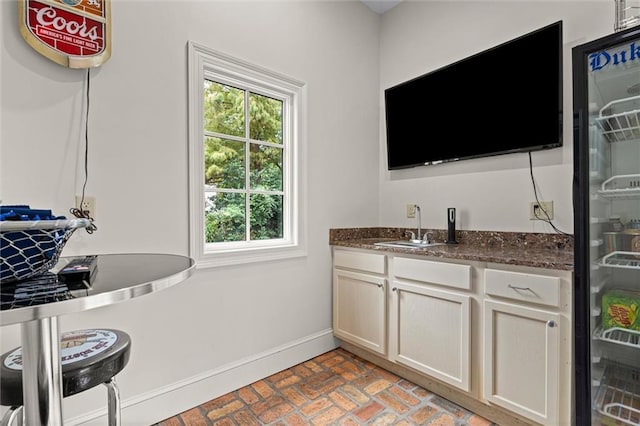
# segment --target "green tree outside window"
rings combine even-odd
[[[205,235],[207,243],[239,241],[283,239],[283,208],[284,204],[283,175],[284,144],[283,139],[283,101],[212,81],[204,80],[204,106],[205,218]]]

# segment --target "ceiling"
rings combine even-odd
[[[382,14],[389,10],[401,2],[403,0],[361,0],[365,5],[378,14]]]

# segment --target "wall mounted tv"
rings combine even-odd
[[[548,149],[562,146],[562,20],[482,52],[385,90],[385,104],[388,170],[503,154]]]

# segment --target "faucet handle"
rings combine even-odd
[[[434,233],[432,232],[425,232],[424,237],[423,235],[422,241],[427,244],[430,244]]]
[[[404,234],[409,237],[410,240],[415,240],[415,233],[411,231],[406,230]]]

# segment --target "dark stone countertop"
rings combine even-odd
[[[449,244],[423,248],[404,248],[373,245],[377,242],[391,241],[405,239],[404,234],[405,228],[343,228],[330,230],[330,245],[404,254],[421,255],[431,257],[497,263],[559,270],[574,271],[573,237],[556,234],[499,232],[489,231],[456,231],[456,239],[460,244]],[[432,240],[436,242],[443,242],[446,238],[446,230],[428,230],[434,234]]]

